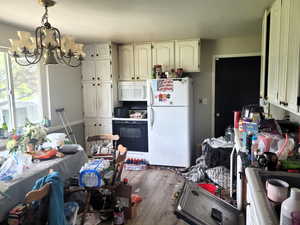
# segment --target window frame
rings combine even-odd
[[[7,47],[0,46],[0,52],[4,52],[5,54],[5,59],[7,78],[7,92],[9,104],[10,121],[12,129],[16,129],[16,120],[16,108],[15,93],[13,77],[12,66],[12,57],[9,55]],[[45,83],[45,87],[47,87],[47,79],[43,79],[42,73],[46,74],[46,70],[44,65],[38,63],[39,77],[39,84],[41,88],[40,97],[41,105],[42,117],[43,117],[47,116],[49,119],[49,113],[47,101],[44,101],[48,99],[45,95],[45,91],[48,92],[48,87],[44,92],[43,88]]]

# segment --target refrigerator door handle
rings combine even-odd
[[[151,108],[151,128],[153,128],[154,124],[154,110],[155,109]]]
[[[152,106],[154,102],[154,95],[153,90],[151,85],[150,88],[150,105]]]

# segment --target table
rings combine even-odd
[[[58,158],[45,161],[35,164],[31,168],[24,172],[23,176],[11,181],[7,182],[0,182],[0,185],[6,186],[6,190],[4,193],[9,197],[0,196],[0,222],[4,221],[10,209],[11,209],[16,205],[24,200],[25,195],[31,190],[34,185],[36,180],[43,176],[47,175],[50,168],[60,172],[63,181],[77,174],[81,168],[83,164],[87,162],[88,158],[85,152],[81,146],[78,145],[76,146],[79,151],[75,154],[70,155],[66,155],[62,158]]]

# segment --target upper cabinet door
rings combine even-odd
[[[266,72],[266,64],[267,66],[266,59],[266,55],[268,38],[267,33],[269,27],[268,26],[268,21],[269,11],[267,10],[265,10],[263,18],[262,27],[262,32],[261,51],[261,65],[260,84],[260,98],[265,98],[266,94],[265,92]]]
[[[271,13],[270,34],[269,57],[269,67],[268,72],[269,70],[268,79],[268,100],[272,103],[277,103],[278,99],[278,85],[279,67],[280,41],[280,37],[281,15],[281,0],[276,0],[273,5],[271,9]]]
[[[134,60],[133,45],[121,45],[118,47],[119,59],[119,80],[133,80],[135,76],[134,73]]]
[[[152,58],[151,49],[151,45],[150,43],[148,44],[138,44],[134,46],[134,56],[135,62],[134,60],[135,66],[135,78],[138,80],[144,80],[149,79],[151,78],[152,70]]]
[[[82,63],[81,71],[82,73],[82,80],[85,81],[94,81],[96,79],[95,62],[93,61],[84,60]]]
[[[172,70],[170,69],[175,69],[175,58],[174,45],[174,41],[169,41],[171,42],[161,42],[153,43],[152,54],[152,66],[157,65],[162,65],[162,69],[165,73],[167,71],[169,72]]]
[[[291,0],[290,4],[290,19],[289,42],[287,68],[288,68],[287,77],[286,90],[287,88],[287,98],[288,108],[294,112],[299,112],[298,100],[299,94],[299,89],[300,67],[300,28],[299,24],[300,18],[300,0]]]
[[[96,103],[97,99],[97,87],[95,83],[93,82],[83,82],[83,100],[84,116],[87,117],[96,117],[97,115],[97,107],[95,103]]]
[[[112,117],[112,106],[113,108],[112,99],[112,84],[109,82],[101,82],[97,83],[97,101],[95,105],[97,105],[97,117]]]
[[[99,45],[95,45],[95,58],[98,59],[110,59],[111,57],[111,45],[109,44],[97,44]]]
[[[280,36],[280,48],[279,65],[278,86],[278,98],[279,104],[284,104],[285,106],[287,102],[286,97],[287,88],[286,88],[287,81],[287,77],[288,55],[289,45],[290,15],[290,6],[291,0],[286,0],[282,1],[281,13]]]
[[[95,58],[95,46],[93,45],[87,45],[84,47],[84,51],[86,54],[85,60],[91,60]]]
[[[175,41],[175,60],[176,68],[182,68],[186,72],[200,72],[200,40],[183,40],[179,41]]]
[[[111,60],[107,59],[109,60],[96,60],[96,77],[97,81],[105,82],[112,81],[112,75],[111,64]]]

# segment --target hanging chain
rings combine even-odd
[[[48,23],[48,8],[49,7],[45,6],[45,12],[43,16],[41,21],[42,25],[46,25],[44,24]]]

